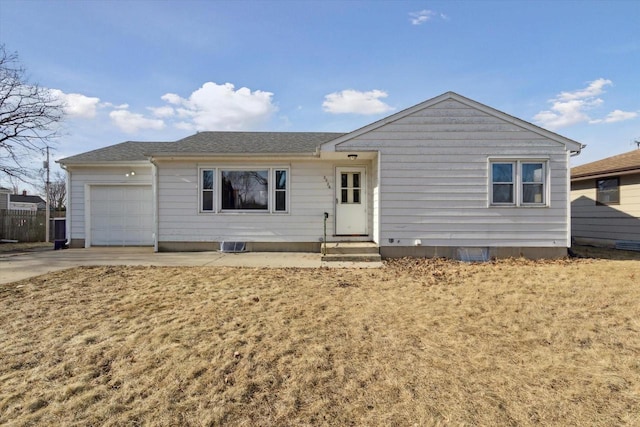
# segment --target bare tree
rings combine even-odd
[[[65,209],[66,197],[66,181],[65,176],[61,171],[56,171],[49,183],[49,199],[51,207],[54,211],[61,211]],[[46,169],[40,169],[41,184],[39,189],[40,195],[46,199]]]
[[[4,45],[0,45],[0,176],[14,177],[24,181],[33,177],[32,169],[26,165],[32,160],[34,154],[42,153],[45,148],[51,145],[56,134],[56,125],[63,117],[63,104],[49,90],[27,82],[25,75],[25,69],[19,64],[17,53],[6,53]]]

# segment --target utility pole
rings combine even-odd
[[[47,160],[43,163],[46,170],[46,182],[45,184],[46,200],[45,229],[46,236],[45,237],[45,242],[49,243],[50,239],[50,181],[49,152],[49,146],[46,147]]]

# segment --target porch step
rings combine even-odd
[[[375,243],[371,242],[327,242],[326,248],[327,250],[327,254],[379,254],[379,248]]]
[[[380,262],[381,258],[378,246],[372,242],[331,242],[326,245],[327,254],[322,256],[322,261],[331,262]]]
[[[380,254],[366,253],[363,254],[359,253],[357,254],[331,254],[323,255],[321,259],[322,261],[331,262],[381,262],[381,258]]]

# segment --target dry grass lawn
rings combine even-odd
[[[193,426],[348,425],[381,426],[476,425],[563,425],[586,426],[640,425],[640,261],[570,260],[551,262],[506,261],[473,265],[444,260],[406,260],[390,262],[380,270],[111,267],[77,268],[0,287],[0,424],[19,425]]]

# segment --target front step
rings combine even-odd
[[[378,254],[379,250],[378,246],[372,242],[327,242],[326,248],[327,250],[327,254]]]
[[[332,242],[326,244],[326,254],[322,256],[321,260],[329,262],[380,262],[381,258],[378,246],[372,242]]]
[[[321,259],[322,261],[331,262],[381,262],[381,258],[380,254],[328,254],[322,256]]]

